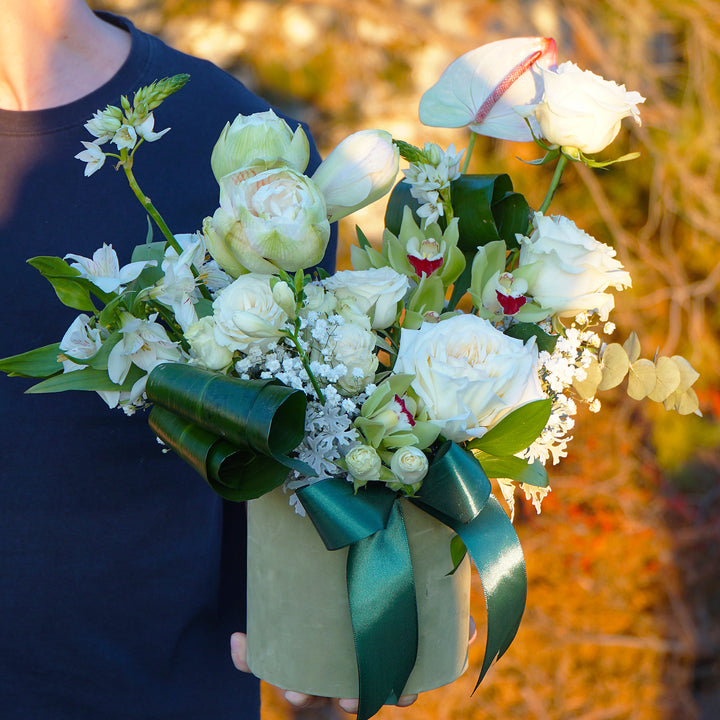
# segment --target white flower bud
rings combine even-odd
[[[350,450],[345,456],[345,460],[349,473],[358,481],[363,482],[375,481],[379,480],[382,463],[381,459],[376,451],[372,446],[366,445],[358,445]]]
[[[427,458],[424,452],[413,446],[407,446],[399,449],[394,453],[391,459],[390,466],[391,470],[400,480],[405,485],[419,486],[419,485],[425,477],[428,471],[429,465]]]

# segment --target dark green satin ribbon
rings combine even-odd
[[[411,562],[398,496],[384,486],[371,484],[356,494],[345,480],[330,479],[297,491],[302,503],[329,550],[349,546],[347,572],[348,593],[358,664],[359,686],[359,720],[366,720],[378,711],[383,704],[397,700],[413,668],[417,652],[417,612]],[[477,687],[493,661],[506,651],[517,631],[525,607],[526,575],[520,543],[506,514],[490,493],[490,483],[477,461],[468,453],[453,443],[446,443],[433,461],[418,496],[410,500],[453,529],[460,536],[476,566],[485,592],[488,623],[486,652]]]

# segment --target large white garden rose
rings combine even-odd
[[[552,310],[558,317],[574,317],[580,313],[596,311],[601,320],[606,320],[614,305],[614,297],[605,291],[610,287],[617,289],[631,286],[631,278],[619,261],[615,259],[615,249],[598,241],[581,230],[570,219],[560,216],[548,217],[536,212],[534,222],[535,229],[529,238],[517,236],[521,247],[519,261],[520,268],[537,262],[540,266],[538,272],[531,274],[528,291],[539,305]]]
[[[637,105],[646,100],[639,93],[626,91],[625,86],[605,79],[587,70],[583,71],[572,62],[566,62],[554,69],[541,67],[544,92],[541,102],[535,107],[535,116],[539,124],[543,137],[552,143],[565,148],[575,148],[586,154],[598,153],[609,145],[619,133],[622,118],[632,117],[639,126],[641,122]]]
[[[332,292],[339,301],[348,300],[355,304],[360,312],[368,315],[373,329],[383,329],[389,327],[397,317],[398,303],[408,290],[409,284],[407,277],[398,273],[389,267],[364,270],[349,270],[341,271],[323,281],[324,287]]]
[[[220,181],[220,206],[211,220],[206,219],[203,226],[208,251],[224,270],[235,277],[248,270],[259,273],[273,273],[278,268],[291,272],[317,264],[322,260],[330,235],[330,226],[327,219],[325,202],[319,188],[308,178],[290,167],[271,167],[257,165],[244,168],[223,177]]]
[[[439,427],[442,435],[457,442],[481,436],[510,411],[528,402],[545,398],[538,378],[538,355],[534,340],[525,344],[520,340],[506,336],[486,320],[473,315],[458,315],[438,323],[424,324],[417,330],[402,329],[398,357],[394,367],[394,373],[411,373],[416,376],[411,386],[424,404],[431,421]]]
[[[270,276],[248,274],[241,276],[225,289],[221,291],[213,303],[215,326],[215,338],[218,344],[232,351],[239,350],[246,353],[254,347],[264,351],[280,336],[282,327],[288,316],[275,301],[270,285]]]

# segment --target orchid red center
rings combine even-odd
[[[418,277],[422,277],[423,274],[429,276],[443,265],[443,258],[432,259],[414,256],[408,253],[407,258]]]

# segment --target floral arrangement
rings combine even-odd
[[[153,110],[187,81],[186,75],[158,81],[98,113],[84,126],[94,138],[78,155],[89,177],[112,157],[164,238],[136,246],[129,264],[121,267],[115,250],[106,244],[91,257],[35,258],[28,261],[52,283],[61,302],[81,312],[58,343],[0,361],[4,372],[43,379],[30,391],[95,390],[109,406],[130,413],[152,403],[151,426],[162,441],[182,454],[225,498],[244,501],[283,484],[297,513],[312,513],[314,488],[338,482],[356,498],[372,487],[431,506],[430,491],[442,494],[449,470],[436,468],[441,460],[466,466],[471,452],[473,469],[449,475],[473,475],[479,506],[466,517],[446,522],[459,532],[449,551],[456,566],[468,550],[479,568],[493,551],[493,572],[525,582],[522,561],[502,560],[504,545],[477,542],[468,529],[489,505],[490,476],[513,511],[516,485],[538,509],[549,488],[546,463],[557,463],[566,453],[578,400],[599,411],[598,392],[617,386],[628,376],[627,391],[635,399],[649,398],[681,413],[699,412],[692,386],[698,375],[682,356],[643,359],[634,333],[622,344],[603,340],[612,330],[613,290],[629,287],[632,280],[610,247],[589,236],[567,218],[546,214],[567,162],[599,167],[632,159],[632,155],[601,162],[594,157],[614,140],[625,116],[639,123],[640,95],[567,62],[557,66],[554,40],[516,37],[483,46],[455,60],[420,101],[420,119],[425,125],[470,128],[469,148],[414,147],[378,130],[356,132],[338,145],[310,177],[305,175],[309,154],[307,137],[270,111],[236,119],[224,128],[210,158],[219,186],[219,207],[196,234],[174,235],[139,186],[132,169],[137,149],[169,131],[155,132]],[[471,175],[466,173],[476,134],[537,144],[545,155],[534,164],[556,163],[556,170],[542,206],[534,212],[505,175]],[[384,196],[392,187],[381,248],[371,245],[360,230],[351,254],[353,269],[331,275],[305,272],[321,261],[330,236],[330,223]],[[524,606],[524,591],[502,591],[488,601],[488,646],[481,676],[512,641]],[[373,715],[391,690],[401,691],[408,672],[361,702],[361,717]],[[408,163],[397,186],[400,156]],[[441,501],[434,506],[438,516],[449,516]]]

